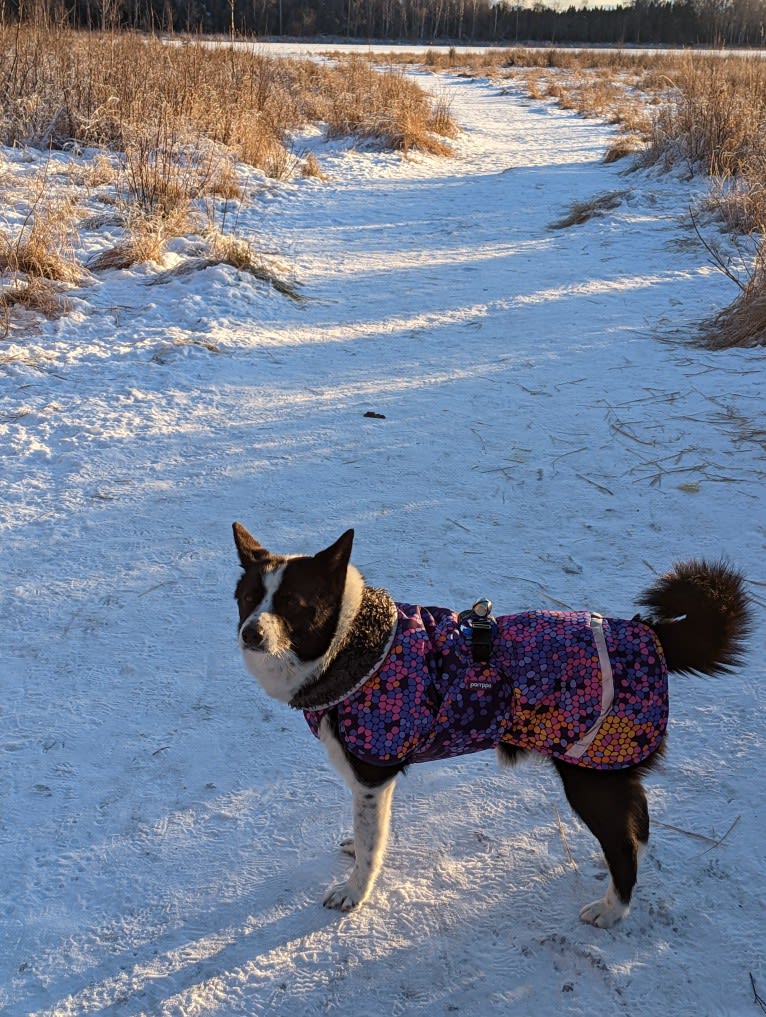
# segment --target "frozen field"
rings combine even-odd
[[[71,297],[71,314],[0,342],[0,619],[0,764],[0,1010],[9,1017],[165,1017],[185,1015],[564,1017],[742,1017],[759,1013],[750,978],[766,997],[766,830],[764,625],[766,432],[762,422],[766,350],[705,353],[687,342],[696,321],[734,298],[733,285],[712,268],[687,219],[697,184],[600,163],[610,129],[482,81],[421,78],[448,96],[462,130],[452,159],[410,158],[303,136],[331,179],[268,183],[251,170],[239,226],[281,257],[306,299],[298,304],[227,266],[175,277],[152,265],[110,274]],[[654,574],[688,555],[729,556],[751,579],[757,619],[748,667],[722,680],[674,679],[668,757],[649,782],[653,835],[628,920],[610,932],[580,924],[578,908],[601,894],[605,877],[592,836],[571,816],[552,772],[540,766],[499,774],[492,753],[412,769],[397,790],[390,852],[374,898],[360,912],[343,917],[320,907],[323,892],[348,866],[337,845],[351,823],[349,798],[299,715],[270,702],[245,672],[237,649],[233,587],[239,573],[229,527],[237,518],[276,551],[316,551],[355,526],[357,566],[400,599],[462,608],[486,594],[499,612],[560,605],[626,614]],[[615,209],[581,226],[550,230],[571,204],[622,191]],[[7,162],[33,173],[43,155],[4,151]],[[179,240],[164,267],[181,262],[188,248]]]

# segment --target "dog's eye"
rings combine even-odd
[[[284,595],[284,605],[287,610],[299,610],[305,607],[305,600],[300,596],[293,593],[288,593]]]

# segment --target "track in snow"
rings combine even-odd
[[[153,269],[111,274],[97,291],[83,291],[75,314],[24,341],[23,355],[40,366],[7,365],[3,379],[2,602],[0,749],[5,778],[0,830],[0,1002],[8,1015],[458,1014],[601,1013],[651,1017],[672,997],[674,1017],[753,1012],[748,971],[763,988],[763,779],[763,628],[755,634],[752,669],[721,681],[676,681],[669,758],[650,786],[655,818],[711,839],[705,842],[658,825],[628,921],[605,933],[579,924],[578,907],[600,893],[604,877],[592,839],[571,817],[550,773],[541,768],[499,775],[490,754],[412,770],[397,791],[391,852],[375,897],[361,912],[344,918],[320,908],[323,889],[346,869],[336,844],[350,826],[349,802],[300,717],[269,703],[243,672],[234,643],[232,519],[239,518],[274,550],[315,550],[355,525],[357,565],[401,599],[462,606],[487,593],[500,611],[558,604],[626,612],[652,572],[690,554],[728,554],[756,580],[764,580],[763,444],[758,432],[764,353],[710,354],[657,341],[658,333],[682,330],[732,296],[684,225],[690,185],[599,163],[609,130],[487,83],[439,79],[464,130],[451,161],[316,145],[331,182],[303,181],[264,189],[240,225],[264,234],[293,266],[307,300],[299,307],[226,268],[148,288]],[[618,209],[580,228],[550,231],[570,203],[613,190],[627,191]]]

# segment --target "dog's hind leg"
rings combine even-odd
[[[642,767],[611,771],[595,770],[567,764],[554,760],[570,804],[598,840],[603,850],[612,879],[604,897],[581,909],[580,916],[583,921],[601,928],[611,927],[628,914],[640,856],[648,841],[649,821],[646,796],[640,780]]]
[[[347,880],[329,890],[324,899],[325,906],[343,911],[349,911],[360,905],[371,893],[383,862],[389,834],[391,807],[395,782],[395,771],[390,777],[386,768],[379,768],[382,781],[374,785],[360,779],[336,736],[329,719],[325,717],[320,726],[320,737],[334,766],[351,790],[353,805],[353,841],[344,841],[342,845],[344,852],[354,857],[354,866]]]

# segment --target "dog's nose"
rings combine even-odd
[[[240,632],[240,637],[244,646],[251,649],[256,649],[260,647],[264,638],[264,633],[259,621],[253,620],[247,622],[242,628]]]

